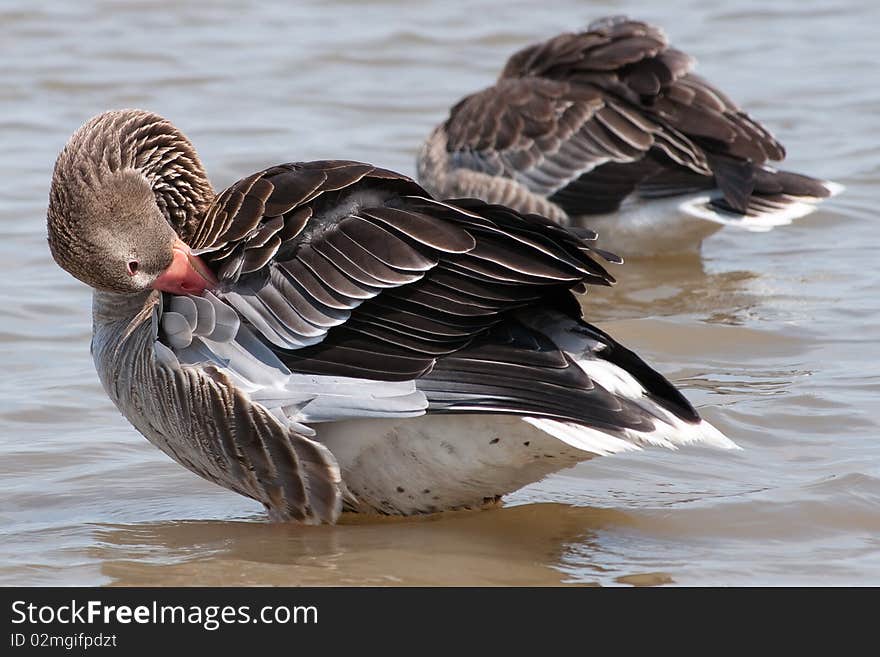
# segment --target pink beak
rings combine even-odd
[[[153,288],[170,293],[182,295],[191,294],[200,294],[206,289],[216,286],[218,282],[216,278],[200,258],[192,254],[189,246],[178,238],[173,246],[173,263],[154,281]]]

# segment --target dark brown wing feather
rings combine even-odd
[[[629,399],[604,394],[574,361],[543,335],[513,320],[494,327],[463,349],[437,362],[436,367],[417,382],[418,387],[428,395],[432,412],[470,412],[523,414],[576,422],[614,434],[622,427],[643,431],[652,429],[652,420],[640,405]],[[640,381],[652,399],[688,421],[699,421],[699,415],[680,393],[636,355],[593,326],[581,323],[580,330],[608,346],[607,359],[624,368]]]
[[[687,170],[716,182],[730,206],[743,208],[752,190],[750,177],[741,173],[771,160],[783,160],[785,153],[780,143],[721,92],[692,72],[693,59],[669,46],[661,29],[620,16],[594,22],[586,32],[563,34],[515,53],[508,61],[496,85],[462,100],[451,111],[445,127],[452,166],[515,179],[532,192],[550,199],[570,215],[612,211],[644,178],[660,169]],[[588,194],[613,176],[621,182],[615,189],[606,189],[599,199]]]
[[[387,380],[415,379],[434,368],[438,355],[456,351],[493,326],[504,321],[510,312],[533,303],[568,305],[551,299],[582,283],[609,285],[613,279],[590,255],[589,245],[540,216],[523,216],[505,208],[471,200],[442,203],[429,198],[418,185],[403,176],[354,162],[316,162],[277,166],[240,181],[221,194],[210,209],[199,235],[213,243],[198,243],[204,258],[216,271],[225,290],[221,295],[295,371]]]
[[[441,202],[428,197],[418,185],[401,175],[353,162],[316,162],[277,166],[241,181],[220,195],[206,216],[216,223],[201,232],[215,241],[199,249],[222,283],[218,293],[290,370],[301,373],[391,381],[413,380],[426,393],[434,411],[531,413],[605,426],[644,427],[645,418],[633,407],[627,414],[608,392],[594,387],[580,369],[545,337],[520,325],[516,313],[548,309],[580,321],[580,307],[571,290],[582,290],[585,284],[610,285],[614,280],[593,256],[614,260],[614,256],[595,250],[573,233],[538,215],[523,215],[507,208],[470,199]],[[663,379],[657,397],[681,417],[692,419],[691,406]],[[640,361],[630,371],[647,385],[653,372]],[[514,380],[531,378],[534,384],[529,392]],[[613,340],[603,341],[611,355]]]

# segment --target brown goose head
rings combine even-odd
[[[91,119],[74,133],[58,157],[53,174],[47,217],[49,247],[56,262],[76,278],[98,290],[129,293],[158,289],[179,294],[199,293],[217,283],[212,273],[191,251],[188,244],[214,195],[192,143],[169,122],[156,114],[139,110],[108,111]]]

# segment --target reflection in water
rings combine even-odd
[[[486,511],[449,513],[417,519],[386,519],[346,516],[339,526],[305,527],[257,522],[176,522],[100,527],[95,533],[96,544],[90,554],[101,563],[101,572],[112,584],[139,586],[161,582],[168,585],[212,585],[245,583],[259,585],[321,585],[329,582],[351,585],[503,585],[514,581],[523,585],[556,585],[570,580],[560,569],[565,554],[575,545],[590,544],[596,531],[613,526],[626,526],[632,522],[628,514],[608,509],[579,508],[556,504],[532,504]],[[591,583],[581,572],[576,581]]]
[[[606,289],[592,288],[582,302],[591,321],[615,320],[651,316],[669,316],[686,314],[704,317],[710,322],[724,324],[742,324],[744,317],[758,301],[749,291],[749,283],[759,277],[756,273],[738,270],[709,273],[699,253],[684,253],[667,257],[646,259],[629,257],[623,265],[607,265],[608,270],[617,280],[617,285]]]

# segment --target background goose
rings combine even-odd
[[[342,509],[409,514],[480,505],[564,467],[595,456],[656,445],[670,448],[700,442],[724,448],[735,446],[704,420],[669,382],[603,331],[583,321],[575,292],[614,281],[591,255],[615,260],[549,220],[476,200],[437,202],[406,176],[358,162],[325,161],[279,165],[246,177],[215,197],[191,142],[169,122],[150,112],[123,109],[96,116],[73,135],[56,162],[47,217],[50,249],[61,266],[94,289],[92,354],[104,389],[127,419],[155,445],[194,473],[263,503],[273,519],[334,522]]]
[[[599,232],[600,244],[629,256],[695,248],[702,239],[726,224],[762,232],[810,213],[818,201],[843,189],[837,184],[775,169],[767,163],[784,159],[785,150],[767,130],[706,81],[693,73],[694,59],[669,45],[661,28],[619,16],[597,20],[583,32],[562,34],[514,53],[507,62],[495,85],[464,98],[451,108],[448,119],[434,130],[418,154],[418,180],[430,193],[442,197],[472,196],[527,212],[537,212],[564,224],[581,223]]]

